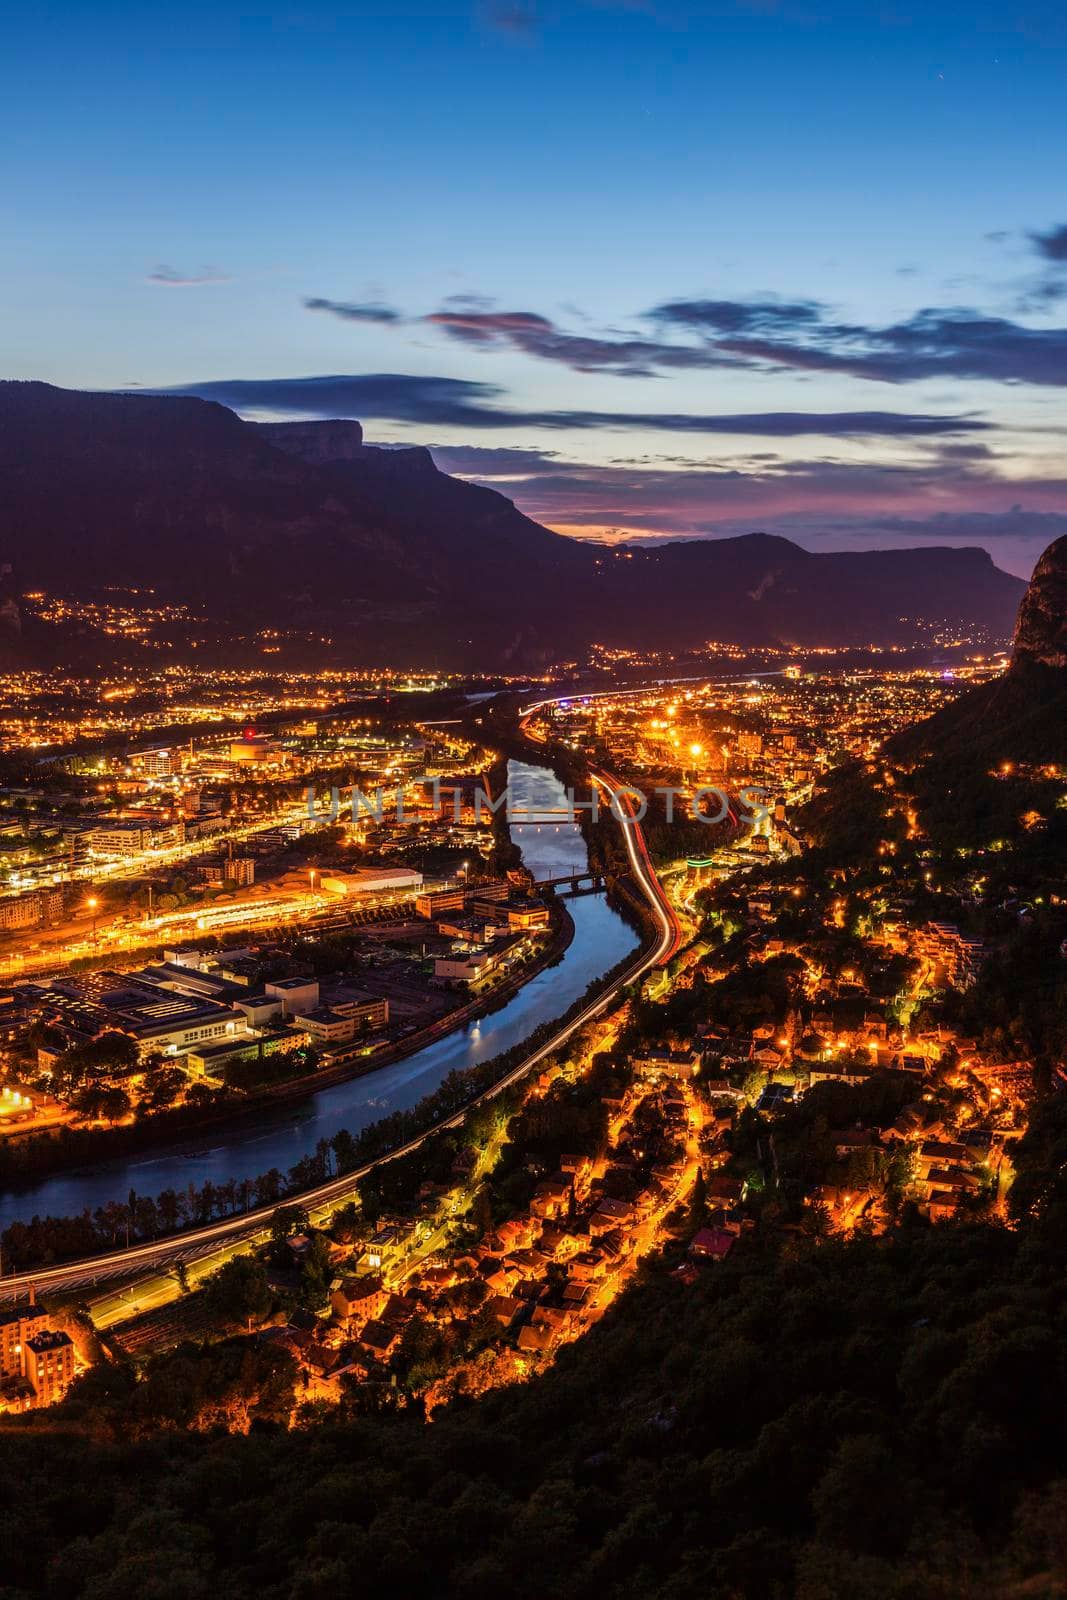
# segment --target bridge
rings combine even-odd
[[[572,872],[565,872],[551,877],[534,880],[531,886],[534,890],[565,888],[571,893],[587,892],[598,892],[604,888],[606,881],[603,874],[595,871],[577,869]]]

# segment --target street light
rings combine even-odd
[[[92,938],[95,943],[97,937],[97,919],[96,915],[99,904],[97,896],[89,896],[86,902],[86,905],[92,916]]]

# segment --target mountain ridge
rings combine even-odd
[[[39,383],[0,383],[0,566],[10,565],[6,600],[38,588],[57,595],[106,586],[151,589],[161,600],[186,602],[222,630],[302,627],[359,660],[527,670],[582,655],[593,642],[622,647],[690,650],[717,641],[759,646],[892,644],[914,640],[916,628],[953,614],[966,624],[1006,638],[1023,584],[996,568],[986,551],[932,547],[912,551],[812,553],[777,535],[754,533],[719,541],[677,541],[646,548],[609,549],[546,529],[493,489],[447,475],[424,446],[390,448],[367,444],[360,423],[340,419],[291,423],[248,423],[215,401],[134,393],[84,393]],[[8,616],[7,641],[18,636]]]

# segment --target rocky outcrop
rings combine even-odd
[[[361,424],[354,420],[335,419],[318,421],[259,424],[259,431],[272,445],[313,465],[359,459],[363,451],[363,432]]]
[[[1037,664],[1056,669],[1067,668],[1067,536],[1063,536],[1048,547],[1038,562],[1020,608],[1014,637],[1013,666],[1023,668]]]

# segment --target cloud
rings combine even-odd
[[[793,332],[800,328],[817,326],[826,309],[818,302],[808,300],[787,302],[766,298],[749,301],[715,299],[679,300],[664,303],[649,313],[651,320],[715,334],[732,334],[773,335],[779,332]]]
[[[216,380],[169,389],[169,393],[191,395],[217,401],[240,412],[264,412],[294,416],[390,419],[394,421],[470,427],[498,427],[508,424],[505,416],[491,404],[503,392],[494,385],[449,378],[385,373],[381,374],[316,376],[301,378]]]
[[[1067,224],[1060,224],[1044,232],[1033,231],[1026,235],[1030,246],[1040,258],[1042,265],[1041,271],[1024,284],[1016,308],[1025,313],[1047,313],[1062,300],[1067,299]]]
[[[943,512],[924,518],[911,518],[887,516],[873,518],[865,525],[853,523],[853,532],[866,531],[872,538],[889,534],[956,542],[963,538],[972,543],[984,545],[992,541],[1023,538],[1040,540],[1049,543],[1067,533],[1067,513],[1025,510],[1021,505],[1015,505],[1003,512],[978,511]]]
[[[543,315],[526,311],[477,311],[455,308],[431,313],[423,320],[444,330],[454,340],[484,349],[512,347],[527,355],[561,364],[581,372],[601,371],[627,377],[655,376],[658,368],[703,368],[731,364],[707,348],[668,344],[641,337],[595,336],[568,334]]]
[[[215,267],[205,265],[189,273],[182,272],[167,263],[159,263],[146,276],[146,281],[163,287],[174,288],[199,287],[224,283],[231,281],[226,273]]]
[[[828,412],[774,412],[719,414],[655,413],[637,414],[587,412],[553,412],[554,426],[589,428],[631,426],[674,432],[702,434],[725,434],[785,438],[808,435],[840,438],[907,437],[932,436],[986,430],[992,425],[974,417],[899,413],[882,411]]]
[[[655,307],[642,318],[661,336],[628,333],[572,334],[540,313],[527,310],[485,311],[452,307],[429,314],[423,320],[461,343],[482,350],[508,348],[582,372],[603,372],[625,377],[651,377],[671,370],[737,367],[834,373],[880,382],[901,383],[931,378],[972,378],[1058,387],[1067,385],[1067,328],[1037,328],[963,307],[922,309],[909,318],[881,327],[831,320],[826,306],[812,300],[747,299],[670,300]],[[1066,291],[1060,282],[1042,281],[1024,308],[1044,309]]]
[[[841,321],[823,301],[758,295],[743,298],[677,298],[663,301],[635,317],[635,328],[570,331],[540,311],[524,308],[501,310],[483,296],[453,296],[433,312],[407,319],[390,307],[309,298],[304,305],[348,320],[395,325],[415,321],[440,330],[451,340],[483,352],[511,350],[576,371],[644,379],[684,370],[736,369],[835,374],[893,384],[935,379],[971,379],[1051,387],[1067,387],[1067,327],[1038,327],[963,305],[926,307],[886,325]],[[1027,235],[1045,265],[1039,274],[1019,286],[1018,312],[1047,314],[1067,292],[1067,223]]]
[[[303,300],[304,309],[328,313],[344,321],[375,324],[392,325],[403,320],[400,312],[386,305],[379,303],[357,303],[341,302],[319,297],[310,297]]]
[[[327,375],[289,379],[213,380],[166,391],[216,400],[239,411],[326,417],[354,417],[474,428],[536,427],[557,430],[622,429],[709,435],[742,435],[781,438],[816,436],[847,438],[931,438],[987,431],[990,425],[977,417],[902,413],[883,411],[730,413],[712,414],[570,410],[524,410],[499,404],[505,392],[496,385],[454,378],[399,374]]]
[[[1045,232],[1035,231],[1030,233],[1029,237],[1037,251],[1046,261],[1067,264],[1067,224],[1061,224],[1052,228]]]
[[[806,306],[790,326],[787,315],[778,319],[772,331],[752,333],[744,324],[738,334],[724,329],[719,302],[668,302],[649,314],[661,324],[701,330],[717,354],[732,356],[741,362],[782,370],[840,373],[871,380],[898,383],[930,378],[971,378],[1052,386],[1067,386],[1067,328],[1033,329],[1001,317],[987,316],[965,308],[923,309],[907,320],[879,327],[829,322]]]

